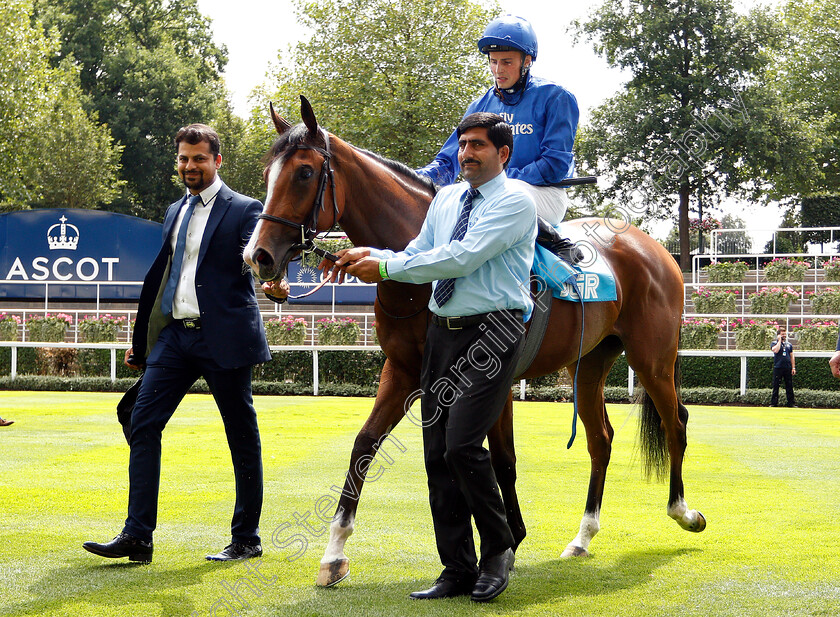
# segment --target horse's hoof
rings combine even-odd
[[[588,557],[590,556],[587,550],[581,547],[575,546],[571,544],[566,547],[566,548],[561,555],[561,558],[584,557]]]
[[[341,559],[328,563],[321,563],[319,573],[316,581],[316,585],[322,587],[330,587],[334,586],[349,576],[349,559]]]
[[[701,512],[697,511],[697,520],[694,526],[690,531],[697,533],[704,531],[706,527],[706,520],[704,516],[703,516]]]

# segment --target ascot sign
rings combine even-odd
[[[139,297],[140,286],[119,285],[118,283],[142,281],[160,246],[162,225],[138,218],[107,212],[73,209],[49,209],[14,212],[0,215],[0,271],[4,276],[0,283],[0,297],[20,299],[43,299],[46,293],[46,285],[26,285],[21,282],[49,283],[49,297],[73,299],[135,299]],[[100,283],[98,295],[95,285],[89,283]]]

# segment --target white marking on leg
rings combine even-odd
[[[561,555],[561,557],[583,556],[588,555],[588,547],[591,541],[600,529],[599,514],[597,510],[594,514],[585,514],[581,522],[579,532],[573,541],[568,545]]]
[[[684,498],[680,497],[678,500],[668,507],[667,511],[669,516],[677,522],[683,529],[694,532],[699,532],[705,530],[706,522],[702,514],[695,510],[690,510]]]
[[[353,532],[354,524],[354,516],[351,515],[349,522],[346,526],[341,526],[338,514],[331,524],[330,529],[330,538],[323,557],[320,562],[322,564],[328,564],[338,560],[343,560],[347,559],[344,553],[344,548],[347,540]]]

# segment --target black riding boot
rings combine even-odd
[[[568,239],[561,236],[554,227],[549,224],[546,220],[538,215],[538,233],[536,242],[572,265],[583,259],[583,254],[579,248]]]

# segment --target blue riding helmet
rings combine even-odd
[[[489,23],[477,44],[481,53],[486,54],[493,51],[517,50],[531,56],[532,60],[536,61],[538,48],[537,38],[531,24],[523,18],[511,15],[506,15],[497,18]]]

